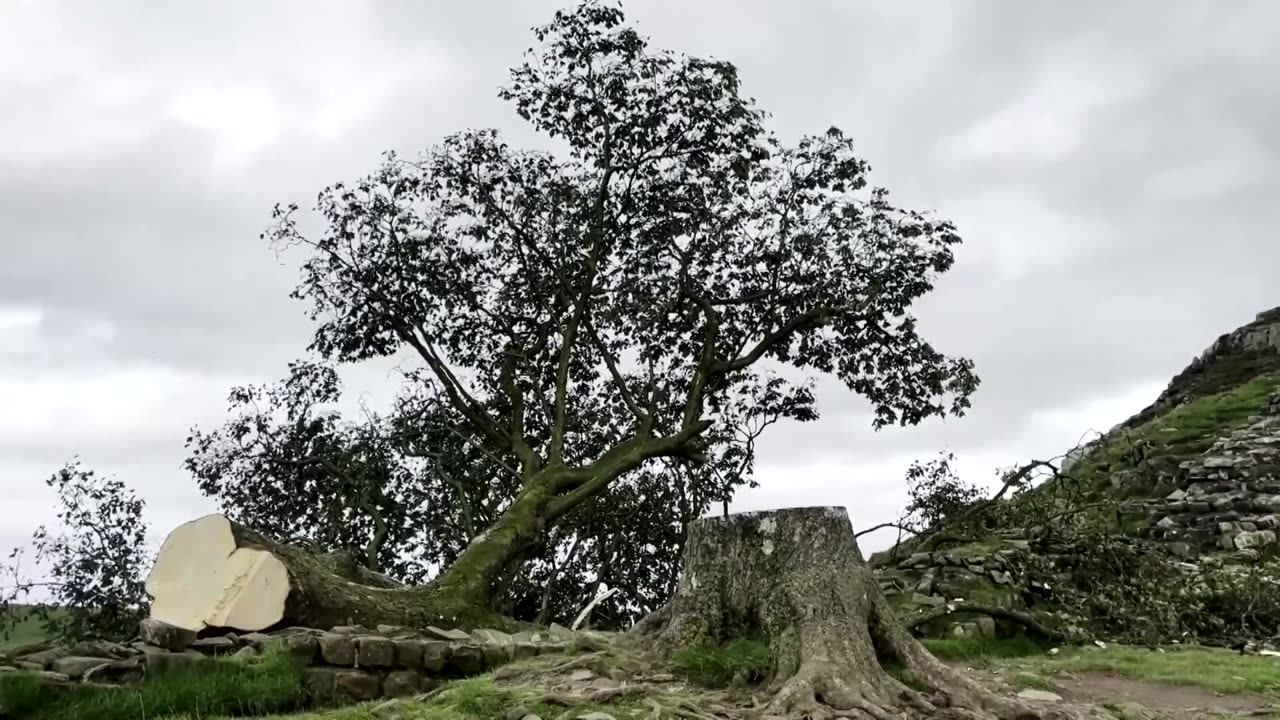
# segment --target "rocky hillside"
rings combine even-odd
[[[1122,583],[1106,583],[1096,577],[1104,560],[1113,570],[1141,558],[1171,557],[1156,571],[1154,558],[1142,571],[1150,570],[1152,584],[1220,592],[1223,567],[1232,572],[1265,564],[1275,551],[1280,530],[1280,307],[1258,314],[1254,321],[1220,337],[1175,377],[1151,405],[1089,444],[1068,453],[1050,478],[1033,488],[1023,488],[960,528],[942,527],[873,558],[882,586],[907,618],[959,600],[1021,610],[1041,610],[1087,624],[1070,606],[1091,602]],[[991,620],[958,614],[923,626],[929,632],[991,633],[997,628]],[[1141,604],[1142,591],[1130,591],[1132,604]],[[1086,634],[1108,636],[1097,627],[1085,627]],[[1212,568],[1217,580],[1205,581],[1206,568]],[[1200,599],[1209,607],[1222,605],[1217,599]]]

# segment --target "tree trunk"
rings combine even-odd
[[[359,566],[348,554],[336,553],[321,555],[271,540],[216,513],[180,525],[165,539],[145,585],[152,598],[151,618],[199,632],[207,627],[252,631],[294,625],[325,629],[347,624],[457,627],[461,625],[505,628],[510,622],[434,583],[411,588]]]
[[[495,594],[496,584],[506,569],[522,558],[534,547],[546,529],[546,512],[553,495],[546,483],[536,481],[527,485],[490,527],[474,538],[463,551],[432,583],[442,592],[477,607],[491,607]]]
[[[680,582],[672,602],[634,627],[632,634],[665,650],[704,643],[720,644],[741,636],[763,635],[770,643],[772,701],[765,713],[788,717],[889,719],[910,718],[995,718],[1024,720],[1046,717],[1088,717],[1082,713],[1061,708],[1045,713],[991,693],[931,656],[896,619],[859,551],[847,513],[843,508],[801,508],[703,519],[690,524]]]

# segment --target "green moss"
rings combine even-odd
[[[297,710],[313,704],[305,688],[301,671],[284,651],[267,653],[251,660],[210,660],[151,674],[136,688],[106,688],[79,686],[58,689],[45,686],[35,676],[25,673],[0,674],[0,704],[11,717],[27,720],[134,720],[141,717],[168,717],[253,716]]]
[[[758,683],[768,675],[770,668],[770,653],[768,641],[758,638],[751,637],[736,639],[723,645],[701,644],[680,648],[672,655],[671,664],[674,670],[692,682],[709,687],[725,687],[737,682]]]

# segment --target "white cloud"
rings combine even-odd
[[[1132,53],[1105,46],[1092,35],[1044,49],[1045,63],[1025,76],[1019,92],[1007,103],[957,137],[947,139],[944,151],[955,159],[971,159],[1015,157],[1021,160],[1054,161],[1066,159],[1073,153],[1087,151],[1083,144],[1090,131],[1090,122],[1095,114],[1138,94],[1148,86],[1139,58]]]
[[[1152,381],[1135,387],[1119,395],[1093,399],[1081,405],[1037,410],[1032,413],[1030,421],[1045,432],[1066,438],[1075,432],[1079,436],[1060,449],[1063,453],[1080,441],[1087,442],[1098,433],[1103,433],[1137,413],[1154,401],[1165,388],[1168,381]]]
[[[0,377],[0,434],[8,443],[29,442],[36,443],[50,437],[63,438],[67,441],[124,442],[158,434],[178,436],[198,415],[219,412],[231,380],[191,374],[172,368],[160,367],[138,367],[91,375],[47,375],[34,379],[12,380]]]
[[[242,86],[223,87],[199,87],[181,90],[172,100],[168,109],[169,114],[180,122],[210,133],[219,140],[214,162],[216,170],[224,171],[242,168],[251,160],[256,152],[270,145],[280,137],[284,124],[282,109],[273,94],[264,87]]]
[[[1222,135],[1219,142],[1172,168],[1153,175],[1146,184],[1145,191],[1152,201],[1212,200],[1265,179],[1269,171],[1267,157],[1256,138],[1238,132]]]

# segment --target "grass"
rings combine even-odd
[[[1040,641],[1024,636],[1000,639],[963,637],[936,639],[923,639],[922,642],[928,650],[938,658],[946,660],[990,660],[1028,657],[1042,655],[1051,647]]]
[[[1045,674],[1091,672],[1112,673],[1136,680],[1177,685],[1202,687],[1215,692],[1229,694],[1252,692],[1280,698],[1280,663],[1273,657],[1243,655],[1227,650],[1198,647],[1165,647],[1163,651],[1125,646],[1109,646],[1105,649],[1085,648],[1065,650],[1057,656],[1036,658],[1030,663],[1033,668]]]
[[[924,644],[938,657],[1013,671],[1012,681],[1017,687],[1053,690],[1052,675],[1091,672],[1109,673],[1140,681],[1198,687],[1225,694],[1252,692],[1280,699],[1280,661],[1273,657],[1241,655],[1229,650],[1192,646],[1168,646],[1157,649],[1112,645],[1102,648],[1093,646],[1064,647],[1055,655],[1046,654],[1043,647],[1023,638],[981,641],[967,639],[925,640]]]
[[[0,674],[0,704],[11,717],[27,720],[132,720],[139,718],[189,717],[193,718],[214,716],[239,717],[293,711],[314,704],[304,686],[302,673],[285,651],[272,651],[253,659],[212,659],[165,671],[151,673],[143,683],[133,688],[96,688],[76,686],[69,689],[44,686],[35,676],[24,673]]]
[[[708,687],[726,687],[739,682],[750,684],[758,682],[768,674],[770,667],[770,658],[768,642],[758,638],[739,638],[721,646],[707,644],[681,648],[673,654],[671,661],[674,671],[692,682]]]
[[[1280,386],[1280,373],[1273,372],[1256,377],[1250,381],[1215,394],[1196,398],[1100,445],[1080,461],[1071,473],[1095,491],[1106,491],[1110,473],[1133,468],[1133,461],[1128,455],[1136,442],[1144,440],[1150,444],[1147,461],[1175,466],[1178,462],[1201,455],[1218,439],[1230,431],[1240,427],[1263,410],[1268,399]]]
[[[35,613],[35,608],[28,606],[14,605],[4,612],[12,612],[16,617],[16,622],[6,637],[0,637],[0,653],[4,652],[6,649],[43,641],[46,637],[41,620]]]

